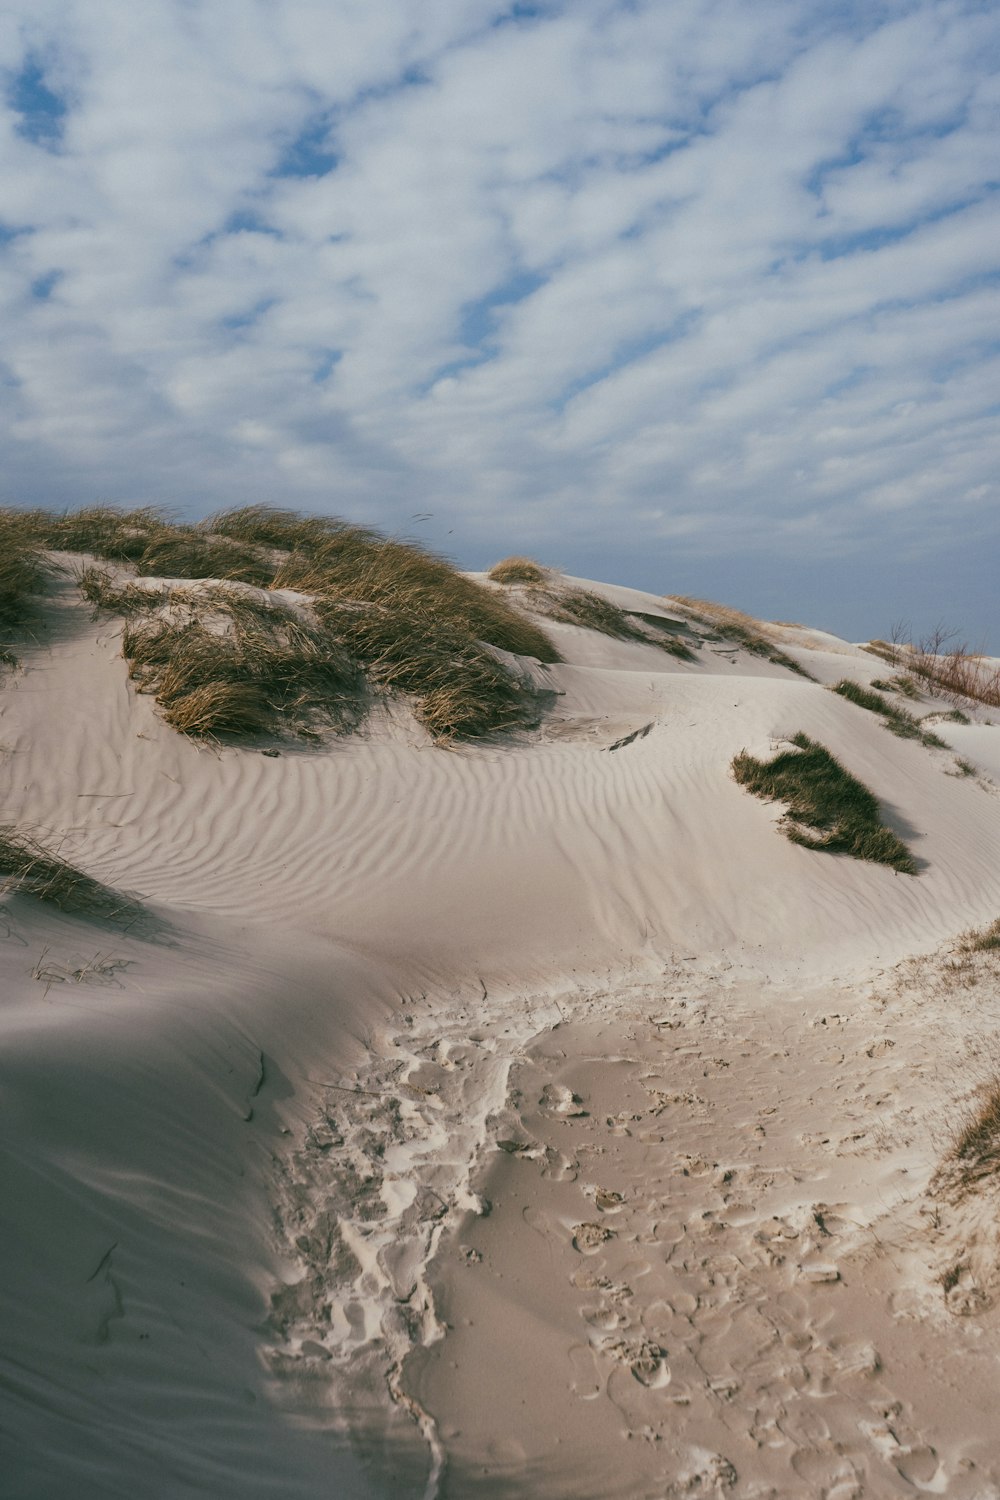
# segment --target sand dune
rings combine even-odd
[[[567,624],[548,627],[564,662],[532,671],[552,697],[540,728],[505,742],[439,749],[398,701],[351,737],[271,753],[185,741],[129,683],[116,621],[95,621],[66,576],[47,602],[44,631],[0,689],[6,821],[33,830],[92,875],[143,897],[149,918],[132,931],[99,928],[8,895],[0,945],[4,1093],[3,1462],[9,1496],[599,1496],[1000,1495],[991,1192],[949,1207],[932,1178],[997,1029],[997,980],[984,958],[971,981],[935,954],[1000,913],[1000,730],[972,706],[969,723],[935,722],[948,750],[893,737],[873,715],[827,690],[845,674],[866,685],[887,667],[862,649],[803,627],[774,627],[775,638],[815,682],[719,639],[703,639],[690,662]],[[800,730],[828,747],[870,788],[919,863],[916,876],[795,846],[776,828],[780,809],[747,795],[729,771],[741,748],[765,758]],[[635,614],[684,620],[669,600],[609,586],[605,596]]]

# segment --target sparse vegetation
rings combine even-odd
[[[9,825],[0,827],[0,873],[4,893],[25,893],[69,913],[95,920],[132,923],[142,914],[141,905],[133,898],[102,884],[50,851],[41,842]]]
[[[490,568],[487,575],[490,580],[503,584],[515,584],[532,585],[545,583],[549,576],[548,571],[532,559],[519,556],[512,556],[498,562]]]
[[[977,767],[972,763],[966,759],[961,757],[956,757],[954,761],[955,771],[946,774],[954,775],[963,778],[976,777],[978,773]]]
[[[889,679],[874,679],[871,684],[873,688],[885,692],[897,692],[912,700],[917,700],[921,696],[919,688],[912,678],[901,674]]]
[[[680,606],[690,619],[715,632],[720,638],[730,640],[749,653],[766,659],[810,680],[816,680],[801,664],[781,650],[763,631],[761,622],[742,612],[704,600],[685,596],[672,596],[673,602]]]
[[[947,748],[946,742],[932,732],[923,730],[912,714],[878,692],[866,688],[850,679],[842,679],[833,686],[832,691],[861,707],[880,716],[884,725],[893,733],[902,738],[918,739],[922,744],[930,748]]]
[[[916,874],[916,862],[907,847],[881,820],[879,804],[873,793],[851,774],[825,747],[799,732],[790,743],[796,748],[781,752],[768,762],[760,761],[743,750],[733,759],[732,768],[737,781],[758,797],[788,804],[781,821],[789,839],[808,848],[843,853],[858,859],[885,864],[903,873]]]
[[[687,660],[692,659],[692,653],[682,640],[675,635],[648,628],[634,616],[600,595],[590,591],[568,586],[559,588],[533,590],[530,599],[530,607],[554,620],[596,631],[611,638],[655,646],[671,655]]]
[[[984,929],[972,929],[962,934],[958,946],[960,952],[967,953],[1000,951],[1000,916]]]

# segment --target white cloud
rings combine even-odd
[[[489,0],[336,0],[148,0],[12,0],[0,30],[9,106],[0,115],[4,242],[0,244],[9,500],[61,504],[107,496],[206,508],[255,498],[343,508],[392,528],[423,508],[436,512],[428,537],[496,551],[530,545],[565,562],[608,554],[625,576],[652,581],[651,544],[712,560],[728,546],[750,591],[764,547],[806,567],[820,545],[841,556],[915,556],[939,539],[944,515],[961,516],[977,561],[997,514],[997,275],[1000,265],[996,177],[1000,19],[988,8],[947,0],[831,7],[816,0],[574,0],[519,19]],[[984,570],[979,611],[992,607]]]

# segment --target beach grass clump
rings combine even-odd
[[[174,529],[163,513],[153,506],[125,510],[110,506],[91,506],[57,515],[38,512],[38,532],[42,544],[50,549],[84,553],[119,562],[137,562],[154,537],[169,533]]]
[[[948,748],[945,741],[932,732],[922,729],[917,719],[905,709],[877,691],[866,688],[852,680],[844,678],[833,685],[832,691],[859,706],[880,716],[884,725],[893,733],[902,738],[915,739],[928,748]]]
[[[654,646],[681,659],[692,660],[692,653],[681,639],[660,629],[648,629],[634,616],[597,593],[569,586],[532,593],[530,606],[556,621],[596,631],[611,638]]]
[[[0,876],[4,893],[26,894],[68,913],[91,919],[127,923],[133,922],[141,915],[142,907],[134,898],[105,885],[48,850],[41,842],[10,824],[0,827]]]
[[[0,511],[0,630],[7,631],[20,629],[30,622],[33,597],[45,591],[50,570],[37,539],[34,513],[5,509]],[[15,667],[19,664],[17,655],[7,644],[0,642],[0,666]]]
[[[545,583],[550,575],[548,571],[532,559],[526,557],[514,555],[501,560],[489,569],[487,576],[491,581],[502,584],[539,585]]]
[[[962,934],[958,944],[960,952],[967,953],[1000,951],[1000,916],[988,926],[982,929],[972,929]]]
[[[873,679],[871,686],[876,689],[883,692],[897,692],[912,700],[918,700],[921,696],[920,689],[912,678],[903,674],[887,679]]]
[[[906,874],[917,874],[916,862],[904,843],[881,820],[879,804],[873,793],[852,775],[825,747],[800,732],[790,741],[794,748],[777,754],[770,762],[761,761],[743,750],[733,759],[732,768],[736,781],[760,798],[787,803],[781,822],[789,840],[810,849],[847,854],[857,859],[884,864]]]
[[[994,1077],[983,1088],[979,1104],[970,1113],[960,1129],[952,1149],[952,1158],[958,1170],[957,1187],[968,1189],[983,1178],[1000,1172],[1000,1077]]]
[[[540,716],[541,694],[527,675],[515,670],[485,644],[470,637],[468,632],[421,610],[419,605],[355,605],[322,595],[314,602],[319,619],[362,666],[371,682],[386,693],[402,693],[413,699],[416,716],[438,743],[476,739],[534,725]]]
[[[720,638],[732,641],[750,654],[763,658],[812,681],[813,677],[800,663],[783,651],[768,637],[759,621],[741,611],[709,601],[688,596],[671,596],[673,602],[680,606],[691,620],[715,632]]]
[[[244,545],[228,538],[215,537],[192,529],[185,531],[179,529],[157,535],[146,547],[137,561],[137,572],[142,575],[174,578],[211,579],[242,582],[266,588],[274,578],[276,564],[256,547]]]
[[[0,626],[9,628],[22,625],[29,619],[31,598],[45,590],[47,579],[47,569],[30,519],[23,514],[10,510],[0,511]]]
[[[220,589],[197,601],[195,612],[181,620],[159,616],[126,623],[121,647],[141,691],[153,693],[166,721],[182,733],[196,737],[251,739],[288,730],[307,737],[330,725],[342,733],[356,726],[363,714],[364,683],[357,665],[332,633],[320,625],[308,624],[283,607],[232,596]]]
[[[558,653],[544,631],[511,607],[504,597],[461,574],[447,562],[409,543],[346,527],[308,552],[293,553],[276,573],[272,586],[399,610],[408,631],[414,618],[433,620],[463,633],[471,641],[481,641],[510,653],[548,663],[559,661]]]
[[[147,612],[162,606],[166,596],[163,588],[145,587],[134,582],[117,578],[109,569],[89,564],[77,573],[76,582],[85,599],[94,606],[95,614],[99,611],[117,614],[127,617],[138,612]]]

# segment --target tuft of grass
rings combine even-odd
[[[266,546],[290,552],[301,552],[310,556],[329,543],[338,539],[361,546],[382,540],[376,531],[354,525],[337,518],[307,514],[262,504],[225,510],[212,517],[204,524],[211,533],[228,537],[248,545]]]
[[[384,691],[404,693],[414,699],[417,716],[437,742],[474,739],[534,724],[538,720],[541,696],[528,676],[513,672],[488,646],[469,637],[466,631],[420,611],[419,606],[371,606],[359,609],[321,595],[316,601],[317,616],[356,659],[362,663],[370,679]]]
[[[923,730],[912,714],[878,692],[866,688],[850,679],[842,679],[832,687],[832,691],[859,706],[881,716],[883,724],[893,733],[900,737],[919,740],[925,746],[931,748],[948,748],[945,741],[931,731]]]
[[[272,583],[276,569],[274,564],[256,548],[228,538],[215,538],[196,531],[162,533],[149,542],[136,563],[139,574],[175,578],[232,580],[265,587]]]
[[[551,664],[560,658],[545,632],[511,607],[500,595],[463,576],[448,563],[412,545],[347,527],[308,553],[295,553],[277,570],[272,587],[292,588],[309,594],[378,605],[407,617],[435,621],[464,633],[468,640],[484,642],[507,652]]]
[[[535,585],[545,583],[549,576],[549,571],[530,558],[519,556],[511,556],[498,562],[489,569],[487,576],[492,581],[503,584],[514,584]]]
[[[993,951],[1000,951],[1000,916],[984,929],[972,929],[962,934],[958,946],[960,952],[967,953]]]
[[[721,638],[731,640],[749,653],[766,659],[812,681],[814,677],[800,663],[779,649],[761,628],[761,622],[740,611],[708,601],[686,596],[671,596],[674,603],[678,604],[693,621],[717,633]]]
[[[631,615],[603,597],[593,592],[577,588],[564,587],[559,589],[534,591],[530,600],[531,607],[557,621],[596,631],[611,638],[653,645],[673,655],[691,659],[691,653],[683,642],[674,637],[658,633],[654,636]]]
[[[969,1116],[962,1126],[952,1149],[952,1156],[958,1168],[958,1187],[968,1188],[981,1179],[1000,1170],[1000,1077],[995,1077],[984,1088],[980,1104]]]
[[[879,804],[873,793],[848,771],[825,747],[799,732],[792,740],[793,750],[781,752],[767,763],[742,751],[733,759],[732,768],[737,782],[759,797],[788,804],[781,822],[789,840],[812,849],[845,853],[861,860],[885,864],[903,873],[917,874],[916,862],[907,847],[881,820]]]
[[[30,617],[31,597],[45,591],[48,573],[37,538],[35,513],[0,509],[0,627],[10,628],[24,625]],[[15,664],[16,658],[5,649],[0,655],[9,664]]]
[[[196,615],[182,623],[162,617],[125,625],[122,648],[141,691],[153,692],[167,722],[184,734],[199,737],[253,738],[277,733],[284,727],[309,736],[322,724],[344,731],[354,728],[362,716],[363,679],[354,660],[346,654],[338,638],[326,628],[305,624],[285,608],[233,597],[220,589],[201,602],[209,607],[215,629]]]
[[[140,612],[147,612],[162,606],[166,596],[163,590],[155,588],[146,588],[135,583],[118,581],[109,569],[90,565],[80,570],[76,577],[76,581],[85,599],[94,606],[95,613],[102,611],[128,616]]]
[[[62,859],[32,837],[19,831],[11,824],[0,827],[0,874],[5,892],[25,893],[69,913],[92,919],[126,923],[135,921],[143,910],[137,900],[103,884]]]
[[[506,654],[553,664],[561,658],[546,633],[498,593],[462,575],[448,562],[414,545],[341,520],[262,505],[226,511],[197,526],[174,526],[159,511],[96,507],[61,517],[40,515],[35,524],[43,545],[80,551],[135,565],[140,573],[291,589],[307,595],[338,622],[339,636],[322,624],[307,642],[302,627],[245,598],[169,591],[170,605],[185,603],[195,617],[209,609],[222,617],[210,628],[198,629],[198,620],[136,619],[163,605],[162,593],[152,600],[136,583],[116,580],[106,569],[84,569],[78,581],[90,603],[126,616],[123,649],[142,688],[155,693],[167,719],[188,734],[256,735],[265,722],[290,724],[305,733],[310,716],[331,719],[342,728],[357,718],[362,663],[382,687],[408,692],[435,738],[446,740],[536,722],[540,694]],[[287,679],[290,661],[299,675],[298,691]],[[280,637],[275,651],[265,650],[265,637]]]
[[[955,757],[954,764],[956,768],[954,772],[945,773],[963,778],[976,777],[978,774],[978,769],[973,763],[966,759],[961,757]]]
[[[137,562],[154,537],[175,531],[162,512],[152,507],[123,510],[108,506],[92,506],[59,515],[36,513],[41,544],[51,549],[87,553],[114,561]]]

